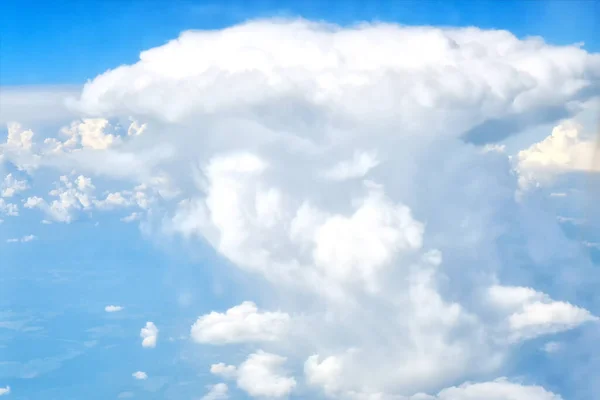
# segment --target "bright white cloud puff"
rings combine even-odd
[[[142,347],[149,348],[155,348],[157,343],[157,339],[159,330],[153,322],[147,322],[145,326],[140,330],[140,336],[143,340],[142,341]]]

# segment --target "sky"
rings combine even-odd
[[[2,2],[0,12],[0,398],[23,400],[129,399],[206,400],[231,399],[446,400],[584,400],[600,397],[600,297],[600,213],[595,209],[600,191],[597,137],[600,112],[599,1],[487,1],[319,2],[65,1],[55,4],[40,1]]]

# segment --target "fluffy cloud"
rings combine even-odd
[[[571,329],[583,323],[591,321],[599,321],[596,317],[586,310],[565,302],[555,301],[545,294],[526,287],[494,286],[489,289],[490,299],[497,307],[509,313],[507,320],[512,339],[525,339],[547,334],[555,333]]]
[[[135,372],[131,375],[137,380],[145,380],[149,377],[148,376],[145,372],[141,371],[136,371],[138,372]]]
[[[0,215],[13,216],[18,216],[19,214],[18,205],[13,203],[9,203],[7,202],[2,198],[0,198]]]
[[[50,196],[56,197],[58,199],[48,202],[38,196],[29,197],[24,204],[24,208],[39,208],[44,211],[46,215],[56,221],[63,222],[71,222],[75,217],[77,212],[91,210],[93,203],[93,192],[95,188],[90,178],[80,175],[73,180],[63,174],[57,184],[57,188],[49,192]]]
[[[539,386],[527,386],[511,382],[505,379],[500,379],[492,382],[478,383],[468,383],[463,385],[442,390],[436,397],[432,397],[431,400],[477,400],[481,399],[492,400],[562,400],[561,396],[552,393]]]
[[[191,327],[191,338],[198,343],[223,344],[231,343],[254,342],[273,341],[281,339],[286,332],[290,319],[289,315],[281,312],[260,312],[255,304],[248,301],[231,308],[224,313],[212,312],[199,318]]]
[[[283,368],[286,358],[278,355],[259,350],[254,353],[250,354],[246,360],[237,367],[232,365],[227,365],[223,363],[213,364],[210,369],[211,373],[226,379],[236,379],[237,386],[253,397],[268,398],[280,398],[287,397],[297,385],[295,378],[288,376]]]
[[[555,175],[571,172],[580,172],[589,171],[600,172],[600,160],[596,155],[598,147],[595,137],[584,136],[584,128],[575,122],[567,120],[554,127],[551,134],[540,142],[532,144],[529,148],[520,151],[517,156],[517,164],[523,185],[535,183],[549,183]]]
[[[146,322],[145,327],[141,329],[140,334],[141,339],[142,337],[142,346],[146,348],[155,348],[156,346],[157,338],[159,330],[153,322]]]
[[[118,312],[123,310],[125,308],[121,306],[109,305],[105,307],[105,311],[109,313]]]
[[[0,396],[5,395],[11,394],[10,393],[11,391],[10,386],[5,386],[7,387],[0,387]]]
[[[287,376],[281,368],[287,358],[273,354],[264,352],[260,350],[250,355],[238,368],[237,383],[239,388],[245,391],[251,396],[255,397],[278,398],[287,397],[296,386],[296,380],[292,377]]]
[[[210,372],[215,375],[230,379],[235,378],[237,374],[237,369],[235,366],[231,365],[227,365],[223,363],[217,363],[219,364],[215,364],[211,365]]]
[[[224,400],[229,398],[228,393],[228,388],[226,384],[222,383],[218,383],[218,384],[212,386],[207,394],[203,396],[201,400]]]
[[[54,220],[70,221],[83,211],[137,206],[152,217],[145,232],[196,239],[211,246],[233,266],[264,280],[257,291],[271,290],[269,298],[282,312],[261,312],[249,301],[222,313],[214,312],[200,317],[191,330],[192,339],[202,343],[260,342],[266,352],[253,353],[238,367],[216,364],[214,373],[236,379],[238,386],[254,396],[288,396],[297,382],[279,369],[286,357],[292,365],[303,364],[307,383],[317,390],[354,399],[405,399],[419,392],[435,393],[442,387],[497,373],[517,341],[574,328],[595,316],[576,305],[586,296],[575,284],[566,291],[560,278],[582,272],[588,263],[559,229],[556,218],[531,197],[514,200],[520,184],[504,146],[492,142],[579,111],[600,85],[600,57],[577,46],[550,46],[538,38],[519,39],[508,32],[367,24],[346,28],[301,21],[256,21],[216,32],[184,32],[178,39],[142,53],[137,64],[120,66],[91,80],[71,106],[93,117],[68,124],[63,136],[37,146],[30,131],[11,124],[9,141],[1,148],[6,158],[26,171],[45,165],[68,174],[72,168],[92,178],[125,182],[135,190],[113,189],[100,199],[90,187],[84,191],[69,177],[55,194],[58,204],[30,196],[24,207],[41,207]],[[542,389],[501,380],[446,389],[433,398],[448,400],[483,398],[510,400],[559,398]],[[572,155],[548,158],[570,170],[579,168],[579,137],[563,129],[551,143],[516,156],[520,176],[544,163],[556,146]],[[554,286],[552,294],[570,301],[557,302],[534,289],[515,304],[490,301],[490,285],[520,292],[540,280]],[[151,323],[141,330],[144,341],[155,345],[157,328]],[[131,116],[148,124],[131,123],[127,131],[118,131],[116,121]],[[152,193],[152,202],[137,197],[137,192]],[[505,280],[521,286],[501,286]],[[507,332],[516,340],[501,340]]]
[[[329,179],[341,181],[342,180],[362,178],[373,168],[379,164],[376,154],[365,152],[356,152],[351,160],[345,161],[341,161],[334,166],[324,172],[325,177],[329,178]]]
[[[1,187],[0,196],[7,198],[12,197],[20,192],[27,190],[29,186],[26,180],[19,180],[14,177],[12,173],[8,173],[5,177]]]

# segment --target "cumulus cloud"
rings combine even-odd
[[[156,346],[157,338],[159,330],[153,322],[146,322],[145,327],[141,329],[140,334],[141,339],[142,337],[142,346],[146,348],[155,348]]]
[[[227,385],[223,383],[219,383],[211,386],[208,393],[203,396],[201,400],[224,400],[229,398]]]
[[[259,311],[252,302],[199,317],[190,332],[197,342],[218,344],[256,342],[273,353],[254,352],[239,367],[216,366],[215,374],[234,376],[239,387],[256,396],[285,397],[296,387],[296,380],[279,369],[286,357],[292,366],[304,363],[305,378],[312,388],[357,399],[397,399],[497,373],[517,341],[574,328],[594,318],[592,312],[575,306],[585,294],[573,287],[565,297],[569,302],[555,301],[533,288],[516,303],[481,301],[480,294],[493,284],[520,293],[541,278],[562,295],[560,277],[582,272],[589,261],[571,251],[572,242],[561,232],[555,217],[529,197],[514,200],[520,184],[503,146],[494,142],[540,123],[554,123],[579,110],[600,85],[600,57],[577,46],[552,46],[537,38],[519,39],[508,32],[473,28],[445,29],[377,24],[340,27],[299,20],[291,21],[256,21],[215,32],[187,32],[165,45],[141,53],[139,62],[110,70],[87,83],[70,105],[91,117],[68,125],[62,136],[38,146],[31,131],[15,125],[2,149],[6,158],[25,170],[44,165],[60,170],[82,170],[96,182],[101,177],[135,185],[133,190],[111,189],[102,198],[68,178],[56,193],[57,204],[32,195],[23,207],[43,209],[53,220],[70,221],[84,211],[136,206],[153,217],[147,232],[202,241],[215,249],[232,266],[255,276],[281,311]],[[487,398],[553,400],[559,398],[540,388],[499,381],[451,387],[433,399]],[[571,156],[549,157],[564,168],[578,169],[586,139],[562,129],[551,142],[516,157],[520,176],[546,162],[538,153],[555,154],[556,145]],[[143,341],[155,346],[157,330],[150,322],[142,331]],[[112,121],[131,116],[137,121],[121,132]],[[136,192],[153,193],[153,202],[137,196]],[[517,286],[502,286],[507,276]],[[507,332],[514,340],[502,341]]]
[[[116,312],[122,311],[125,308],[121,306],[111,305],[109,305],[105,307],[105,312],[111,313]]]
[[[571,120],[562,122],[554,127],[550,135],[541,141],[533,144],[528,148],[520,151],[517,156],[517,166],[524,185],[535,183],[549,183],[555,175],[571,172],[582,172],[587,171],[600,172],[600,160],[596,155],[599,146],[594,137],[584,136],[584,127]]]
[[[2,198],[0,198],[0,215],[13,216],[18,216],[19,212],[18,205],[13,203],[9,203]]]
[[[223,363],[217,363],[219,364],[215,364],[211,365],[210,372],[215,375],[230,379],[235,378],[237,374],[237,370],[236,366],[232,365],[227,365]]]
[[[539,386],[528,386],[511,382],[505,379],[499,379],[493,382],[477,383],[469,383],[456,387],[448,388],[443,390],[435,397],[431,397],[431,400],[473,400],[477,399],[496,400],[562,400],[561,396],[552,393]]]
[[[568,330],[589,321],[598,321],[598,317],[593,316],[589,311],[566,302],[555,301],[545,294],[526,287],[498,286],[492,286],[489,290],[490,299],[497,307],[508,313],[507,323],[513,339],[526,339],[546,334],[550,334]]]
[[[251,396],[255,397],[278,398],[283,398],[288,396],[296,386],[296,381],[293,377],[287,376],[282,368],[287,358],[278,355],[264,352],[260,350],[250,355],[239,367],[238,371],[237,384],[239,388],[245,391]]]
[[[10,386],[5,386],[7,387],[0,387],[0,396],[5,395],[6,395],[10,394],[11,390]]]
[[[145,372],[141,371],[136,371],[138,372],[135,372],[131,375],[137,380],[145,380],[149,377],[148,376]]]
[[[246,301],[239,305],[231,308],[224,313],[212,312],[199,318],[191,327],[191,338],[198,343],[222,344],[233,343],[274,341],[280,340],[286,333],[290,319],[288,314],[280,312],[260,312],[253,302]]]
[[[55,221],[68,223],[73,221],[78,212],[91,210],[93,204],[95,187],[90,178],[79,174],[74,180],[64,174],[56,184],[57,187],[49,192],[49,195],[57,198],[49,202],[37,196],[29,197],[24,204],[24,208],[40,208],[50,218]]]
[[[0,191],[1,196],[7,198],[12,197],[21,192],[27,190],[29,186],[26,180],[19,180],[14,177],[12,173],[8,173],[5,177],[1,187],[1,193]]]

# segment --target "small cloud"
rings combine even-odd
[[[16,243],[20,242],[23,243],[30,242],[36,239],[37,237],[34,235],[27,235],[20,238],[10,238],[5,241],[8,243]]]
[[[137,371],[132,374],[133,377],[138,380],[145,380],[149,377],[148,376],[145,372],[141,371]]]
[[[336,181],[342,181],[350,179],[362,178],[372,169],[380,163],[375,152],[358,152],[354,152],[353,159],[340,162],[331,168],[324,172],[324,176],[328,179]]]
[[[228,388],[226,384],[222,383],[217,384],[209,387],[209,392],[204,396],[203,396],[201,400],[225,400],[229,398],[228,393]]]
[[[574,225],[581,225],[585,223],[585,220],[571,217],[557,216],[557,218],[556,218],[559,223],[566,223]]]
[[[0,396],[6,395],[10,394],[11,391],[10,386],[3,387],[5,388],[0,387]]]
[[[141,213],[137,212],[133,212],[128,216],[121,218],[121,221],[127,223],[133,222],[139,220],[141,217]]]
[[[156,346],[157,337],[159,330],[153,322],[147,322],[144,328],[142,328],[140,332],[140,336],[143,340],[141,345],[146,348],[155,348]]]
[[[559,351],[562,347],[561,343],[552,341],[545,344],[542,348],[543,351],[550,354],[551,353],[555,353]]]
[[[493,144],[488,144],[484,146],[483,151],[485,153],[495,152],[498,153],[504,153],[506,149],[506,147],[505,145]]]
[[[227,365],[223,363],[217,363],[219,364],[215,364],[211,365],[210,372],[215,375],[220,376],[224,378],[231,379],[235,378],[237,374],[237,370],[236,366],[231,365]]]
[[[600,250],[600,243],[594,242],[585,241],[584,240],[583,245],[589,248],[593,248],[599,250]]]
[[[111,305],[109,305],[105,307],[105,311],[109,313],[118,312],[123,310],[125,308],[121,306]]]
[[[2,182],[1,188],[0,195],[5,198],[12,197],[20,192],[27,190],[29,187],[26,180],[19,180],[14,177],[10,172],[4,179],[3,184]]]
[[[567,193],[561,192],[554,192],[550,194],[550,197],[566,197],[567,195]]]

